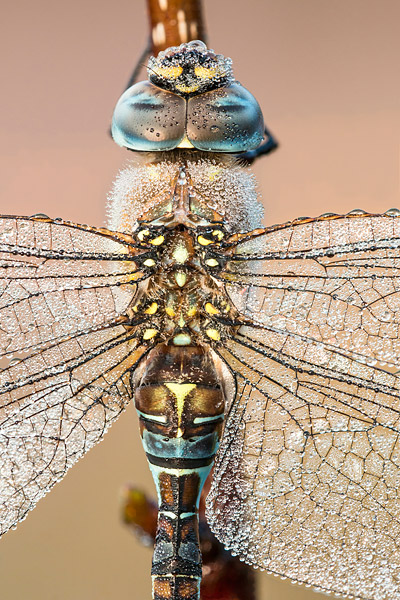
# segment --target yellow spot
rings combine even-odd
[[[214,329],[207,329],[205,332],[208,337],[213,340],[218,341],[220,340],[220,334],[218,330]]]
[[[189,253],[186,247],[181,243],[179,244],[178,244],[172,255],[173,259],[178,263],[181,264],[185,263],[189,256]]]
[[[196,315],[197,311],[198,310],[194,307],[190,309],[187,312],[187,316],[192,317]]]
[[[205,309],[207,313],[212,314],[220,314],[220,311],[210,303],[206,303],[205,305]]]
[[[177,65],[175,66],[158,66],[153,68],[153,71],[158,75],[163,78],[171,79],[175,79],[180,76],[183,70],[181,66]]]
[[[229,306],[231,305],[227,304],[226,305],[224,308],[224,312],[229,312],[231,307]]]
[[[212,166],[209,170],[208,174],[209,180],[213,182],[219,175],[221,171],[221,168],[213,167]]]
[[[138,305],[136,304],[137,305],[133,306],[132,310],[135,312],[139,311],[138,310]]]
[[[158,330],[150,328],[150,329],[145,330],[143,337],[144,340],[149,340],[156,336],[158,332]]]
[[[216,67],[211,68],[207,68],[200,66],[196,66],[194,70],[196,76],[202,79],[211,79],[215,77],[219,71]]]
[[[161,235],[149,241],[149,243],[155,246],[157,246],[161,245],[164,241],[165,239],[163,235]]]
[[[179,327],[183,328],[185,325],[185,321],[182,315],[180,315],[178,323]]]
[[[212,233],[213,236],[217,237],[217,238],[220,242],[224,237],[224,232],[220,230],[214,230]]]
[[[206,246],[215,242],[206,238],[201,235],[199,236],[198,236],[197,240],[200,245]]]
[[[179,287],[183,287],[186,283],[187,279],[187,277],[185,273],[178,271],[180,272],[175,273],[175,279]]]
[[[149,314],[151,315],[156,313],[158,308],[158,304],[155,302],[153,302],[148,308],[144,310],[144,313]]]
[[[182,84],[178,84],[176,85],[175,86],[176,90],[180,91],[182,93],[192,93],[198,90],[200,86],[199,84],[193,84],[190,86],[189,86]]]
[[[211,259],[207,259],[205,262],[205,264],[211,267],[214,267],[219,265],[218,261],[216,259],[212,258]]]
[[[137,236],[140,241],[143,241],[145,237],[149,235],[150,233],[151,232],[147,229],[145,230],[139,231],[138,235]]]
[[[180,148],[194,148],[193,144],[190,141],[187,137],[186,134],[184,137],[177,147]]]
[[[143,264],[148,267],[154,266],[155,265],[155,261],[152,259],[147,259]]]
[[[150,165],[146,167],[148,172],[147,175],[148,179],[153,180],[159,180],[160,178],[160,173],[158,169],[153,165]]]
[[[167,306],[165,309],[165,313],[166,312],[168,316],[173,317],[175,316],[175,312],[172,308]]]
[[[184,407],[184,403],[187,396],[191,391],[197,387],[196,384],[186,383],[165,383],[166,386],[171,392],[175,398],[176,402],[176,407],[178,419],[178,428],[180,429],[182,419],[182,415]]]
[[[174,336],[173,340],[173,344],[175,345],[182,346],[186,346],[191,344],[191,337],[187,334],[182,333],[175,336]]]

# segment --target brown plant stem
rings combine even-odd
[[[207,482],[201,498],[199,519],[200,541],[203,562],[202,569],[201,600],[256,600],[256,589],[255,572],[252,568],[231,555],[216,539],[212,533],[206,521],[204,513],[205,505],[205,498],[210,484]],[[145,545],[152,545],[155,539],[157,524],[157,503],[140,490],[132,486],[126,486],[122,498],[121,515],[123,521],[140,541]]]
[[[172,46],[178,46],[183,43],[198,39],[206,42],[206,35],[202,9],[202,4],[201,0],[147,0],[150,30],[151,53],[156,56],[160,51]]]

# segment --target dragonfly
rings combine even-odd
[[[206,513],[211,528],[223,545],[250,565],[339,595],[378,600],[400,597],[398,489],[400,472],[399,415],[399,276],[400,212],[396,208],[379,215],[356,210],[344,216],[327,214],[263,228],[255,180],[246,163],[269,151],[275,142],[264,126],[261,109],[252,94],[234,79],[231,61],[197,41],[168,49],[149,59],[147,81],[136,83],[121,96],[114,113],[112,131],[116,143],[133,151],[133,165],[119,174],[111,196],[109,228],[97,228],[39,215],[28,217],[3,216],[0,220],[0,343],[1,353],[0,394],[1,534],[16,526],[81,456],[102,439],[107,430],[133,400],[138,414],[141,438],[158,493],[159,509],[152,569],[153,600],[199,599],[201,564],[198,539],[198,501],[205,479],[214,467]]]

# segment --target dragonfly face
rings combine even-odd
[[[264,125],[258,103],[232,77],[229,61],[196,43],[169,50],[150,62],[150,81],[136,84],[121,97],[114,116],[113,133],[118,143],[137,152],[134,164],[119,175],[110,202],[110,229],[100,229],[39,216],[29,218],[4,216],[0,220],[0,342],[2,365],[0,380],[1,533],[14,526],[84,453],[94,445],[133,399],[139,416],[141,436],[158,491],[160,509],[152,571],[154,600],[197,599],[202,565],[198,547],[197,507],[200,490],[216,456],[207,516],[218,538],[248,563],[295,580],[338,593],[380,600],[399,597],[400,560],[399,499],[400,456],[399,377],[400,211],[393,210],[378,216],[357,211],[344,216],[326,215],[262,229],[254,178],[233,156],[259,146]]]

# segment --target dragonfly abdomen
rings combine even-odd
[[[148,353],[136,380],[135,403],[139,416],[142,441],[157,489],[159,504],[158,523],[152,569],[154,600],[195,600],[200,597],[201,565],[198,530],[198,503],[202,487],[212,467],[222,429],[224,413],[224,395],[210,349],[202,346],[179,346],[159,344]]]

